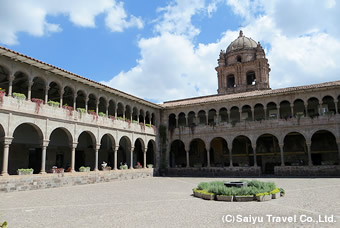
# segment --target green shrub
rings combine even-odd
[[[98,115],[104,117],[106,117],[106,114],[102,112],[99,112]]]
[[[33,173],[34,169],[33,168],[30,168],[26,169],[17,169],[17,170],[18,175],[19,173],[25,175],[27,175]]]
[[[211,183],[206,182],[203,182],[199,183],[199,184],[197,188],[199,190],[208,189],[208,188],[210,184]]]
[[[87,167],[81,166],[79,169],[80,172],[89,172],[90,171],[90,167]]]
[[[50,100],[46,103],[50,106],[55,107],[59,107],[60,106],[60,102]]]
[[[77,111],[81,113],[85,113],[86,111],[86,109],[84,108],[77,108]]]
[[[19,100],[25,100],[26,99],[26,95],[22,93],[15,93],[15,91],[12,95],[13,97]]]
[[[279,188],[276,188],[269,193],[272,194],[280,193],[280,192]]]

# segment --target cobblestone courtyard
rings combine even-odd
[[[279,199],[266,202],[229,202],[207,201],[192,197],[192,190],[200,181],[223,180],[240,180],[233,178],[181,178],[153,177],[155,178],[138,179],[98,184],[39,190],[22,192],[0,193],[0,222],[5,220],[9,223],[9,227],[100,227],[275,227],[340,227],[340,178],[279,178],[275,179],[263,178],[257,178],[263,181],[273,181],[280,187],[286,189],[286,196]],[[290,216],[296,216],[297,223],[268,223],[268,215],[285,217]],[[263,222],[258,222],[253,225],[249,222],[233,223],[228,222],[222,223],[223,218],[231,221],[234,215],[245,220],[263,217]],[[300,221],[311,218],[319,221],[319,214],[321,218],[320,222],[325,220],[325,214],[329,220],[333,216],[336,222],[322,223],[317,224]]]

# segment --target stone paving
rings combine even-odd
[[[340,227],[340,178],[255,178],[264,181],[274,181],[280,187],[286,189],[286,196],[278,199],[265,202],[228,202],[208,201],[197,198],[191,196],[193,188],[201,181],[224,180],[236,181],[236,178],[204,178],[152,177],[151,178],[137,179],[95,184],[20,192],[0,193],[0,222],[5,220],[9,223],[9,227],[35,227],[168,227]],[[282,222],[268,221],[268,216],[275,216],[276,220],[290,217],[297,222]],[[258,219],[254,224],[245,220]],[[334,220],[337,222],[324,222],[326,216],[329,221]],[[303,222],[312,218],[313,222]],[[229,222],[235,217],[235,223]],[[244,222],[236,222],[237,218]]]

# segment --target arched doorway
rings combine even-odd
[[[209,150],[210,158],[210,165],[213,167],[220,167],[229,166],[230,164],[229,150],[228,147],[227,143],[225,139],[221,137],[217,137],[213,139],[210,144],[210,152]]]
[[[63,128],[56,128],[58,129],[54,129],[50,136],[49,141],[49,142],[46,153],[46,167],[47,173],[53,166],[57,166],[59,168],[64,168],[66,172],[71,165],[72,150],[71,145],[72,141],[72,137],[69,131]]]
[[[93,171],[95,167],[95,153],[96,141],[94,136],[91,132],[87,131],[83,131],[80,135],[79,134],[77,147],[75,153],[75,168],[77,172],[81,166],[90,167]]]
[[[118,167],[122,166],[121,165],[126,163],[130,168],[132,167],[131,160],[131,143],[130,139],[126,136],[124,136],[120,139],[119,143],[119,147],[117,153],[117,157]]]
[[[257,163],[262,169],[262,173],[269,174],[274,174],[274,168],[275,166],[279,166],[281,163],[281,156],[279,144],[278,140],[274,135],[270,134],[264,134],[259,137],[258,138],[256,144],[256,149]]]
[[[330,132],[326,130],[319,130],[313,134],[311,141],[311,154],[313,165],[335,165],[339,164],[338,149],[335,136]]]
[[[180,140],[175,140],[171,143],[170,152],[170,167],[175,168],[177,168],[186,167],[186,162],[187,164],[186,158],[186,154],[185,147],[184,143]]]
[[[147,165],[151,164],[155,167],[156,167],[155,154],[156,148],[156,144],[154,140],[149,140],[147,147],[146,158],[146,163]]]
[[[98,163],[101,164],[104,162],[106,162],[108,167],[109,166],[112,170],[114,167],[114,162],[117,162],[115,161],[114,160],[114,152],[115,142],[113,136],[109,134],[104,134],[101,139],[99,152],[98,157]],[[101,166],[98,167],[101,168]]]
[[[233,165],[236,166],[253,166],[254,164],[253,150],[250,139],[246,136],[241,135],[239,136],[238,136],[233,140],[232,147]]]
[[[133,166],[138,167],[138,162],[143,168],[144,162],[144,153],[145,147],[143,139],[137,138],[134,144],[133,159]]]
[[[265,115],[264,106],[261,104],[256,104],[254,108],[254,120],[259,121],[260,121],[265,119]]]
[[[189,163],[190,167],[195,167],[197,168],[207,166],[207,152],[206,150],[204,141],[202,139],[196,138],[198,139],[193,139],[190,144],[189,155]]]
[[[9,153],[9,157],[8,174],[17,174],[17,169],[26,168],[33,168],[35,174],[39,173],[41,169],[42,155],[42,145],[43,135],[39,127],[31,123],[23,123],[17,127],[14,131],[13,136],[13,140],[10,146]]]
[[[292,132],[288,134],[287,134],[284,139],[284,146],[283,148],[285,165],[291,166],[295,166],[308,165],[308,152],[305,137],[300,133],[296,132]]]

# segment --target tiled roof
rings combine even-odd
[[[271,90],[260,90],[248,92],[239,93],[222,95],[214,95],[198,97],[186,99],[177,100],[164,102],[161,106],[165,108],[169,108],[192,105],[209,103],[210,102],[231,101],[239,99],[250,98],[254,98],[262,96],[271,95],[276,95],[294,92],[308,90],[324,88],[336,86],[340,86],[340,81],[333,81],[324,83],[308,85],[303,86],[291,87],[284,88]]]
[[[92,83],[92,86],[99,86],[108,89],[108,91],[113,93],[119,96],[122,96],[126,98],[139,101],[144,104],[154,106],[152,107],[160,108],[160,106],[159,105],[132,95],[119,90],[97,82],[81,76],[63,69],[44,62],[23,54],[4,47],[0,46],[0,53],[1,55],[16,59],[16,60],[35,66],[44,70],[50,71],[56,74],[59,74],[65,77],[74,77],[80,79],[84,82]]]

